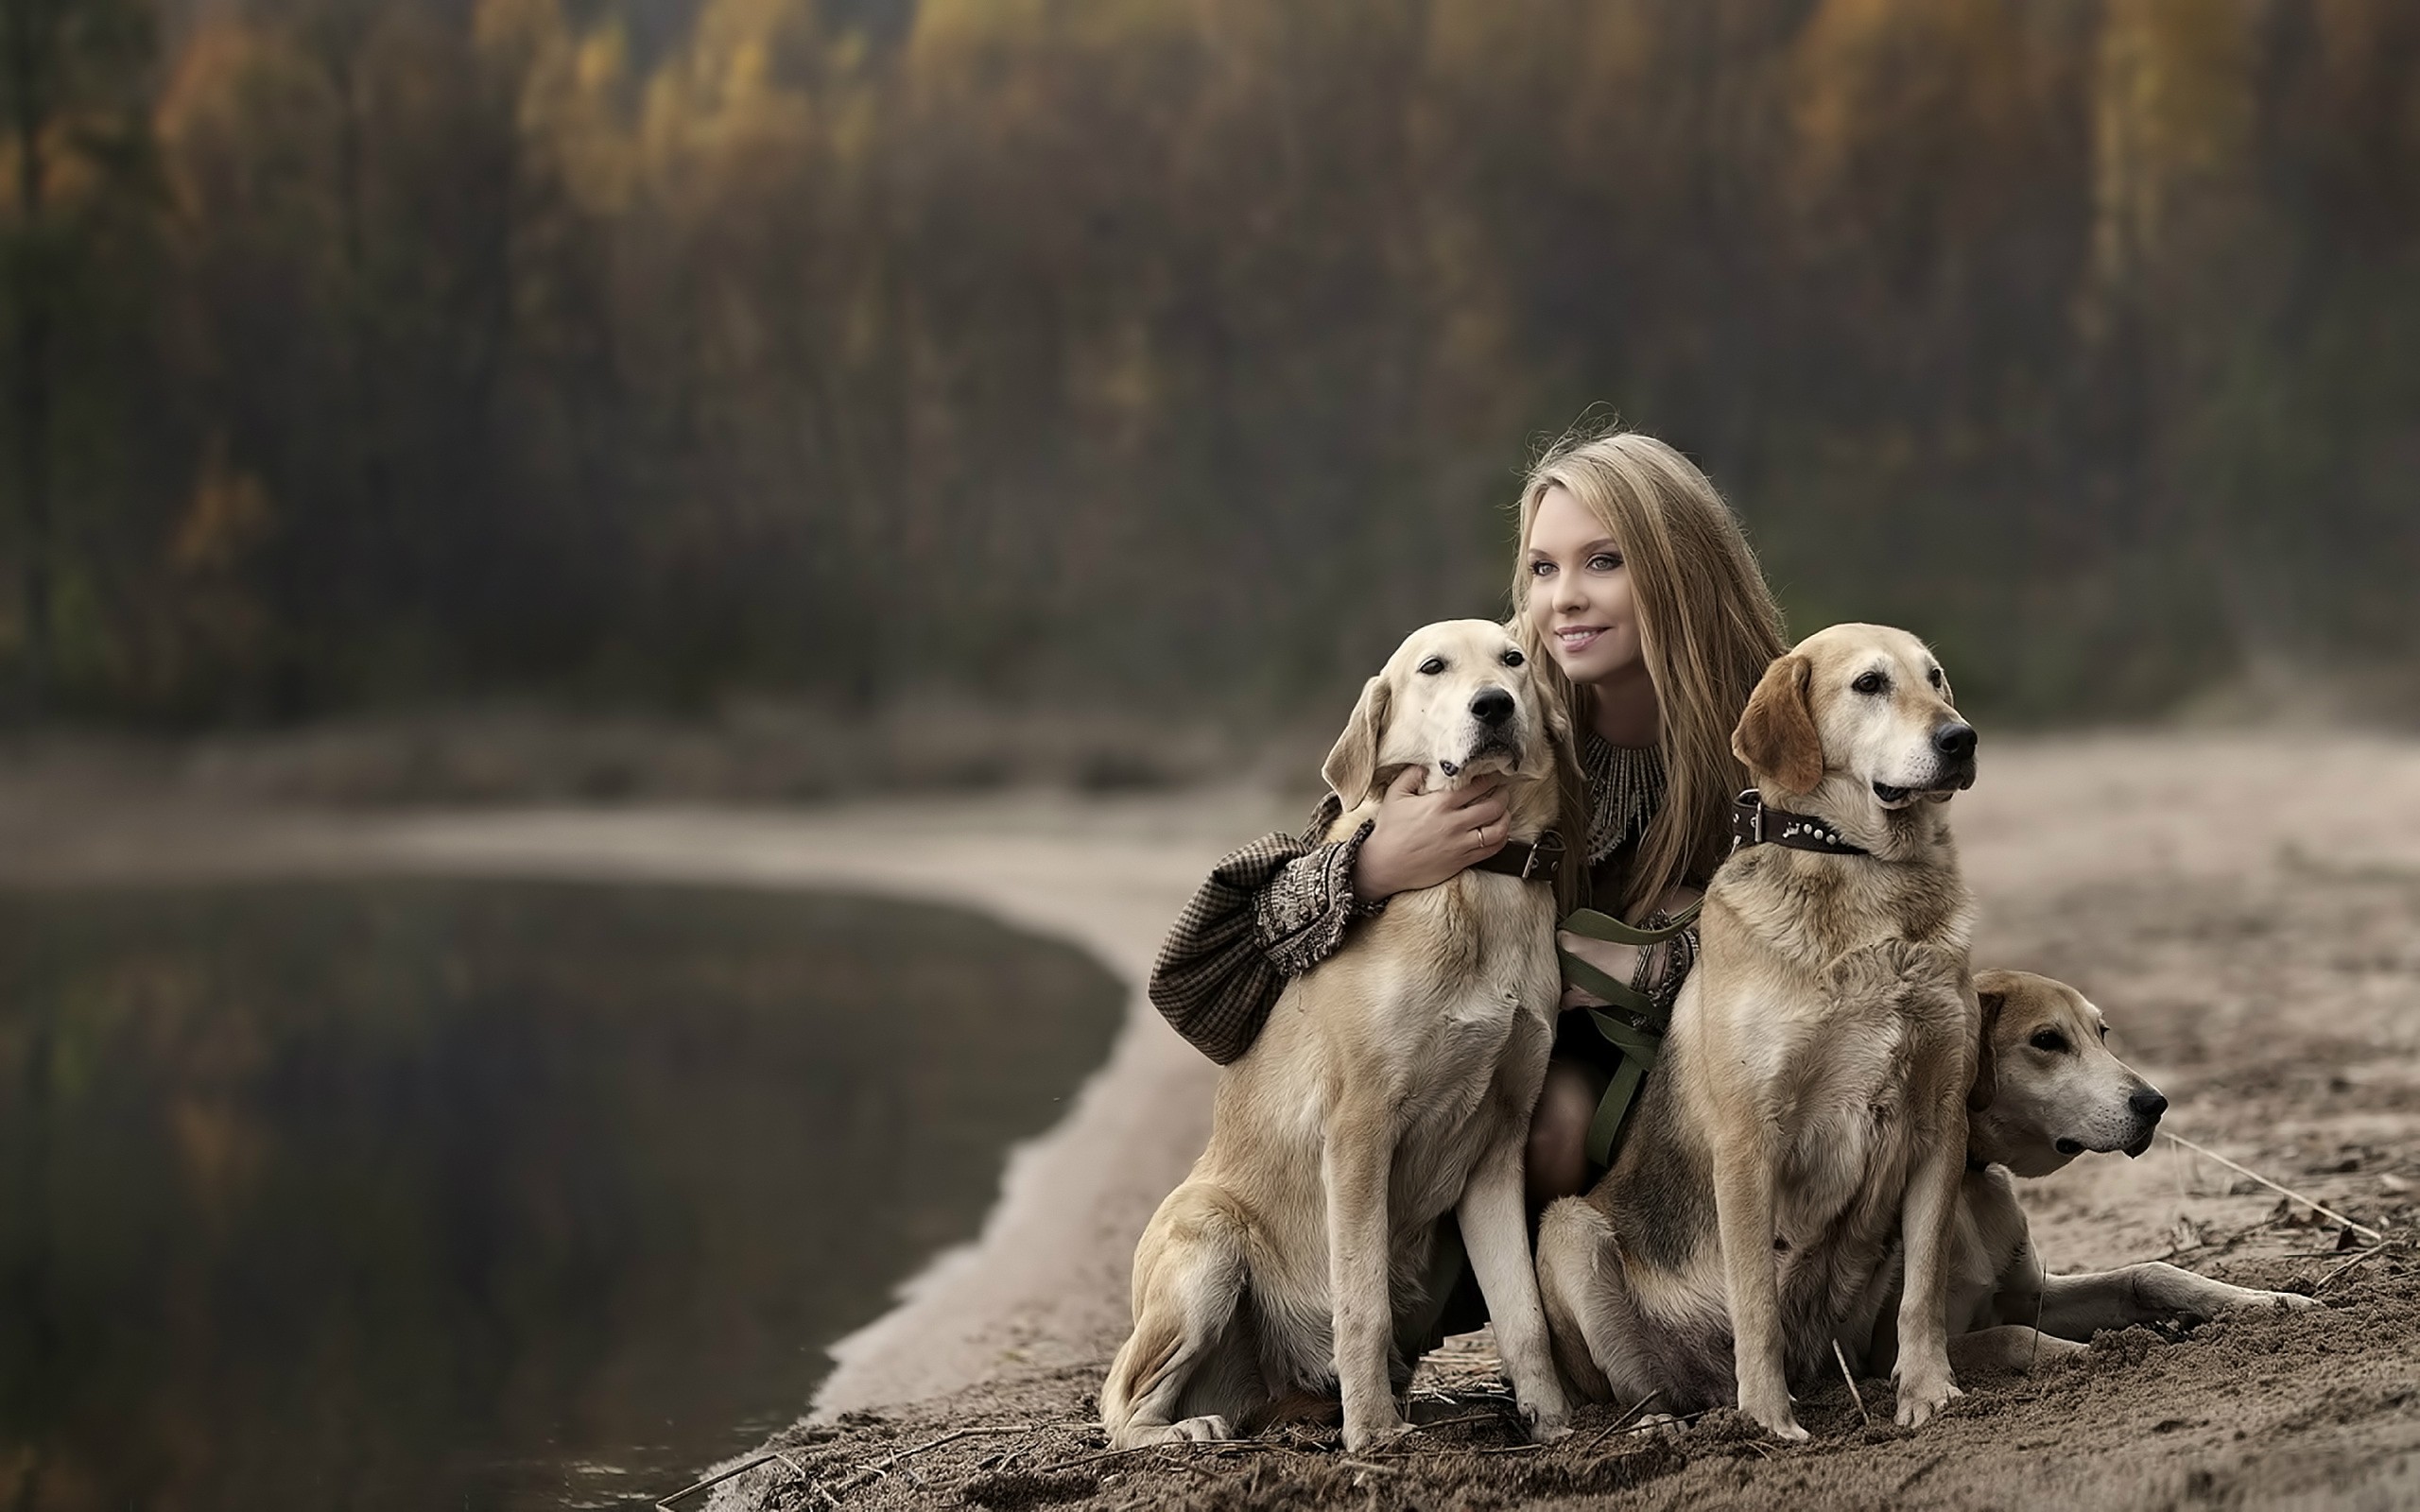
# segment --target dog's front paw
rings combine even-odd
[[[2325,1303],[2318,1297],[2294,1293],[2249,1290],[2240,1297],[2230,1301],[2228,1311],[2235,1311],[2251,1308],[2265,1308],[2282,1311],[2300,1311],[2325,1307]]]
[[[1343,1430],[1344,1446],[1349,1452],[1360,1452],[1399,1440],[1413,1431],[1412,1425],[1406,1422],[1393,1411],[1390,1402],[1389,1410],[1382,1416],[1374,1414],[1362,1418],[1348,1414]]]
[[[1526,1424],[1530,1440],[1539,1444],[1552,1443],[1569,1437],[1573,1431],[1569,1425],[1567,1411],[1560,1406],[1542,1409],[1538,1404],[1523,1401],[1518,1408]]]
[[[1921,1427],[1944,1411],[1951,1400],[1964,1395],[1947,1373],[1903,1377],[1898,1383],[1895,1420],[1900,1427]]]
[[[1777,1437],[1787,1442],[1805,1442],[1811,1436],[1795,1419],[1790,1400],[1787,1391],[1773,1395],[1742,1393],[1738,1409]]]

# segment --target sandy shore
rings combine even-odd
[[[2402,1234],[2420,1156],[2420,744],[2363,738],[2129,736],[1996,745],[1957,815],[1963,857],[1985,911],[1978,963],[2031,967],[2076,981],[2110,1012],[2121,1049],[2174,1100],[2169,1127]],[[1445,1452],[1412,1469],[1340,1474],[1332,1453],[1193,1466],[1174,1478],[1131,1464],[1041,1474],[977,1458],[984,1434],[930,1453],[923,1479],[863,1469],[925,1430],[1035,1422],[1027,1465],[1082,1459],[1090,1392],[1123,1325],[1132,1238],[1201,1144],[1214,1072],[1161,1023],[1136,991],[1114,1052],[1057,1129],[1012,1153],[981,1237],[908,1281],[894,1311],[843,1342],[807,1421],[777,1437],[807,1478],[875,1503],[1150,1504],[1179,1490],[1208,1504],[1562,1500],[1612,1506],[1718,1481],[1740,1495],[1822,1482],[1824,1503],[1881,1499],[1913,1463],[1904,1437],[1844,1423],[1815,1479],[1766,1478],[1806,1452],[1749,1452],[1715,1423],[1613,1473],[1564,1465],[1563,1481],[1504,1482],[1507,1461]],[[1085,947],[1138,989],[1162,931],[1218,852],[1292,814],[1264,793],[1096,799],[1015,797],[808,812],[648,809],[366,815],[119,805],[104,816],[23,795],[0,802],[0,875],[33,881],[405,871],[832,887],[951,901]],[[2297,1332],[2277,1322],[2221,1326],[2164,1352],[2131,1345],[2059,1387],[2027,1383],[1994,1399],[1995,1444],[2034,1435],[2048,1448],[2097,1393],[2234,1400],[2162,1435],[2155,1464],[2116,1441],[2077,1452],[2110,1459],[2099,1474],[2056,1476],[2096,1505],[2154,1504],[2179,1465],[2212,1467],[2210,1487],[2308,1492],[2329,1505],[2411,1490],[2420,1435],[2389,1402],[2420,1398],[2420,1306],[2404,1250],[2348,1276],[2330,1295],[2375,1313],[2364,1324],[2338,1312]],[[2040,1246],[2055,1268],[2078,1269],[2161,1255],[2247,1282],[2316,1284],[2328,1270],[2308,1224],[2272,1220],[2275,1195],[2166,1147],[2139,1161],[2088,1160],[2027,1191]],[[2183,1357],[2229,1338],[2270,1358],[2287,1402],[2298,1371],[2369,1394],[2290,1433],[2259,1394],[2223,1390],[2235,1365]],[[799,1474],[776,1463],[722,1487],[722,1505],[818,1505]],[[1924,1499],[1959,1506],[1992,1501],[1982,1455],[1972,1467],[1923,1470]],[[2321,1355],[2297,1365],[2293,1340],[2331,1340]],[[1971,1435],[1979,1405],[1943,1435]]]

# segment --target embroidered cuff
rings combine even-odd
[[[1319,846],[1286,866],[1254,899],[1254,930],[1258,941],[1271,965],[1288,977],[1299,976],[1335,952],[1341,941],[1347,923],[1383,908],[1383,902],[1365,912],[1356,902],[1350,879],[1360,846],[1374,825],[1366,821],[1349,837]]]
[[[1699,929],[1693,923],[1660,947],[1661,973],[1650,995],[1659,1014],[1668,1019],[1698,957]],[[1659,913],[1653,917],[1657,927],[1668,920]]]

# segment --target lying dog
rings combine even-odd
[[[2152,1143],[2168,1100],[2106,1047],[2106,1025],[2099,1009],[2071,986],[2028,972],[1986,970],[1974,977],[1983,1018],[1980,1057],[1968,1125],[1967,1169],[1955,1226],[1947,1316],[1957,1369],[2016,1368],[2082,1353],[2095,1331],[2174,1317],[2204,1318],[2248,1306],[2313,1307],[2311,1297],[2236,1287],[2155,1261],[2086,1275],[2045,1275],[2011,1177],[2048,1176],[2085,1151],[2142,1154]],[[1885,1298],[1868,1368],[1888,1368],[1896,1347]],[[1895,1291],[1895,1265],[1884,1283]]]
[[[1259,1424],[1281,1400],[1341,1384],[1344,1443],[1355,1451],[1407,1431],[1394,1396],[1444,1299],[1434,1280],[1439,1219],[1453,1211],[1521,1408],[1540,1438],[1568,1432],[1529,1254],[1522,1183],[1526,1130],[1543,1081],[1560,984],[1554,950],[1553,849],[1530,847],[1552,828],[1571,733],[1558,702],[1541,698],[1514,640],[1495,623],[1460,620],[1417,630],[1368,683],[1322,773],[1347,807],[1331,835],[1350,834],[1374,810],[1386,780],[1415,764],[1452,782],[1490,770],[1507,773],[1511,840],[1497,864],[1527,860],[1533,876],[1477,868],[1429,889],[1395,896],[1322,964],[1288,985],[1253,1047],[1220,1075],[1209,1147],[1151,1219],[1134,1255],[1133,1332],[1114,1359],[1100,1400],[1114,1446],[1228,1437]]]
[[[1668,1413],[1730,1401],[1781,1437],[1802,1440],[1786,1383],[1832,1366],[1832,1341],[1873,1336],[1877,1276],[1902,1240],[1906,1283],[1897,1320],[1900,1423],[1921,1424],[1957,1394],[1946,1350],[1947,1241],[1966,1139],[1964,1101],[1974,1078],[1979,1017],[1965,958],[1972,913],[1941,804],[1973,781],[1975,731],[1956,714],[1940,664],[1914,636],[1884,627],[1846,624],[1813,635],[1767,669],[1735,733],[1733,747],[1761,790],[1759,843],[1736,851],[1711,881],[1701,916],[1702,959],[1682,991],[1633,1131],[1594,1192],[1548,1207],[1537,1241],[1540,1285],[1558,1360],[1582,1391],[1631,1404],[1653,1395]]]

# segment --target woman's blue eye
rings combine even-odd
[[[1591,558],[1589,564],[1592,569],[1602,572],[1608,572],[1618,569],[1624,565],[1623,558],[1617,554],[1599,554]]]
[[[1544,576],[1554,571],[1551,563],[1541,560],[1530,563],[1530,570],[1532,576]]]

